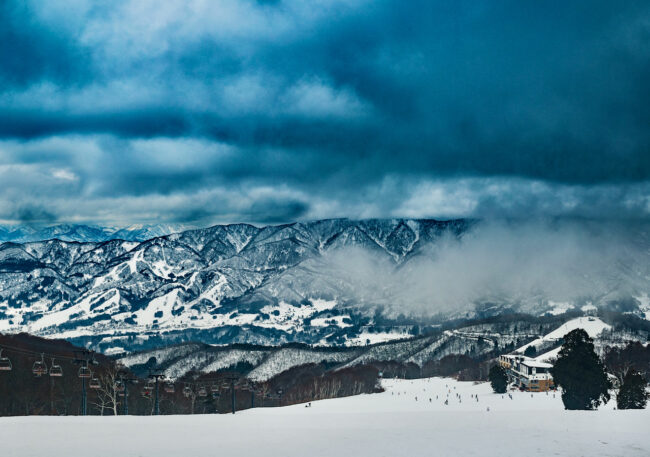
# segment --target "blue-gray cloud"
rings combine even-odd
[[[650,6],[644,1],[551,2],[419,0],[279,1],[157,2],[146,0],[109,2],[7,1],[0,6],[0,163],[0,174],[13,177],[0,183],[0,220],[19,220],[20,208],[46,207],[50,218],[98,221],[145,218],[203,222],[216,220],[279,221],[295,218],[368,215],[467,216],[540,214],[647,218],[649,213],[650,145]]]

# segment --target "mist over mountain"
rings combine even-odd
[[[459,236],[442,235],[436,242],[424,245],[417,255],[400,262],[363,247],[329,251],[323,257],[332,277],[355,284],[350,291],[358,303],[388,303],[393,314],[408,312],[422,315],[470,313],[482,305],[509,305],[520,311],[534,313],[546,310],[546,305],[567,306],[604,305],[647,294],[650,288],[650,242],[648,226],[644,224],[627,225],[622,223],[561,220],[520,222],[484,221],[476,224]]]
[[[573,220],[528,221],[424,220],[387,219],[361,220],[335,219],[260,227],[244,224],[222,225],[136,241],[114,239],[98,242],[72,242],[60,240],[0,244],[0,332],[26,331],[33,334],[65,338],[106,350],[129,349],[189,340],[223,344],[235,342],[278,344],[294,341],[326,345],[354,345],[405,337],[451,320],[520,312],[538,315],[606,309],[632,313],[644,318],[650,317],[650,241],[648,224]]]

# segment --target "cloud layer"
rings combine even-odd
[[[108,223],[179,221],[201,224],[236,221],[269,222],[340,216],[399,216],[420,217],[566,215],[590,217],[648,218],[650,210],[650,8],[646,1],[526,4],[514,1],[334,0],[219,1],[6,1],[0,5],[0,192],[0,222],[78,221]]]
[[[637,298],[647,299],[649,293],[650,263],[649,224],[557,220],[521,222],[486,222],[478,224],[460,239],[451,237],[437,241],[429,251],[398,266],[385,256],[362,249],[348,248],[326,254],[324,269],[331,280],[347,284],[356,304],[384,304],[392,314],[463,315],[483,306],[506,306],[525,312],[539,313],[558,307],[565,310],[573,306],[580,307],[589,304],[600,306],[615,304],[619,306]]]

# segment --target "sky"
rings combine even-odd
[[[90,223],[104,225],[167,222],[200,226],[230,222],[275,223],[336,217],[490,218],[571,217],[598,219],[650,219],[650,2],[642,1],[539,2],[516,0],[209,0],[169,1],[137,0],[3,0],[0,5],[0,224]]]

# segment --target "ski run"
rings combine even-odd
[[[399,456],[591,456],[650,456],[650,410],[616,410],[614,399],[597,411],[564,411],[559,392],[534,393],[514,391],[509,394],[494,394],[488,383],[459,382],[449,378],[426,378],[415,380],[383,379],[384,392],[276,408],[260,408],[229,414],[184,416],[126,417],[0,417],[0,440],[4,456],[64,456],[68,457],[139,456],[169,457],[174,456],[283,456],[351,456],[360,457]]]

